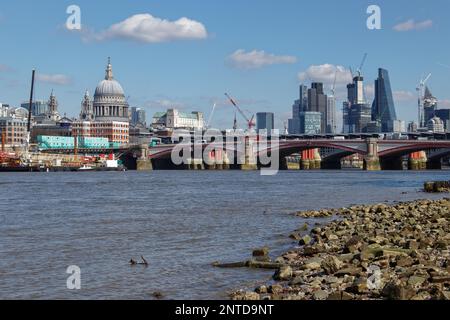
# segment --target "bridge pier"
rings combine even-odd
[[[369,171],[377,171],[381,170],[380,159],[378,155],[378,140],[374,138],[370,138],[366,140],[367,146],[367,154],[364,160],[364,170]]]
[[[240,165],[240,169],[244,171],[247,171],[258,170],[257,160],[255,155],[253,142],[249,139],[251,138],[247,136],[245,138],[245,152],[244,163]]]
[[[153,170],[152,162],[149,158],[149,149],[148,145],[144,144],[140,145],[140,156],[137,160],[136,163],[136,167],[137,171],[149,171]]]
[[[321,157],[319,151],[319,149],[315,148],[317,149],[313,149],[303,150],[301,153],[301,160],[300,169],[303,170],[310,170],[321,169]]]
[[[422,170],[426,170],[427,168],[427,157],[425,151],[421,151],[410,154],[408,168],[409,166],[409,170],[417,170],[415,171]]]

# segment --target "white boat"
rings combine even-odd
[[[79,171],[93,171],[94,169],[93,167],[85,165],[84,165],[77,170]]]

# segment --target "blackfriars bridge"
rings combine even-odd
[[[261,157],[276,157],[281,169],[287,169],[285,158],[293,154],[300,154],[299,168],[306,169],[341,169],[341,160],[351,155],[359,154],[364,162],[364,169],[369,171],[382,170],[402,170],[405,159],[409,161],[409,168],[413,170],[428,169],[441,169],[442,159],[450,156],[450,140],[382,140],[374,138],[366,139],[341,140],[333,139],[311,139],[283,140],[273,143],[269,141],[266,145],[257,141],[252,142],[246,141],[245,148],[237,147],[237,143],[201,143],[200,148],[211,158],[206,161],[200,157],[194,155],[194,144],[188,144],[184,145],[176,144],[159,145],[152,147],[144,145],[130,147],[121,153],[122,157],[131,155],[136,161],[136,169],[142,170],[174,168],[195,169],[226,169],[230,168],[239,169],[255,169],[267,165],[261,163]],[[174,148],[187,150],[192,153],[187,157],[189,162],[179,166],[172,165],[172,157]],[[236,160],[229,159],[239,159],[244,160],[238,165]],[[328,151],[319,153],[320,149]]]

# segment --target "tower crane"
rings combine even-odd
[[[215,110],[217,105],[218,104],[214,103],[212,110],[207,123],[206,125],[206,129],[210,129],[211,122],[214,115]]]
[[[362,61],[359,67],[356,72],[358,73],[356,74],[360,77],[362,73],[362,69],[366,61],[368,55],[366,52],[363,57]]]
[[[248,118],[242,110],[228,93],[225,93],[225,95],[245,120],[247,123],[249,131],[250,130],[252,130],[255,125],[254,117],[256,116],[252,115],[251,119]]]
[[[424,101],[425,89],[427,81],[429,80],[432,74],[430,73],[428,76],[421,80],[417,88],[416,89],[418,93],[418,119],[419,125],[421,128],[425,127],[424,106]]]

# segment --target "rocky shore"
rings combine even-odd
[[[238,291],[231,294],[232,300],[284,299],[289,300],[354,300],[377,299],[411,300],[450,299],[450,256],[449,252],[450,236],[450,198],[440,200],[420,200],[392,205],[380,204],[329,210],[298,212],[297,216],[316,220],[312,225],[304,225],[289,236],[298,242],[298,246],[280,256],[274,262],[270,260],[267,247],[254,251],[252,260],[231,264],[214,264],[218,267],[250,267],[274,269],[273,281],[260,286],[253,291]],[[320,223],[322,217],[334,217],[332,222]]]

